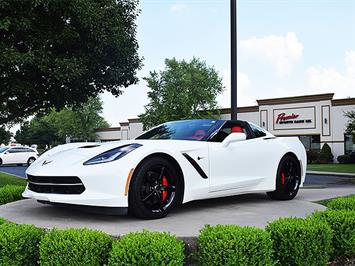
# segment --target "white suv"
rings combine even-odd
[[[17,147],[0,147],[0,165],[5,164],[25,164],[29,165],[33,163],[38,157],[38,152],[35,150],[31,148],[27,147],[15,146]]]

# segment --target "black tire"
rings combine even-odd
[[[285,155],[281,160],[278,167],[276,179],[276,190],[271,192],[267,192],[267,194],[271,199],[278,200],[291,200],[297,195],[299,188],[301,180],[301,170],[300,165],[298,161],[294,156],[290,155]]]
[[[182,202],[183,190],[183,181],[182,177],[177,170],[168,160],[158,157],[152,157],[144,161],[135,171],[130,183],[129,192],[129,212],[137,217],[145,219],[157,219],[165,217],[173,208]]]
[[[31,157],[30,157],[27,162],[27,165],[30,166],[36,159],[37,158]]]
[[[0,159],[0,167],[3,163],[3,162],[1,158]]]

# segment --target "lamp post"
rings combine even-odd
[[[230,0],[230,19],[231,27],[230,25],[231,33],[231,119],[236,121],[237,117],[237,22],[236,18],[237,4],[237,0]]]

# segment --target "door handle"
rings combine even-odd
[[[197,159],[200,160],[205,158],[203,157],[198,156]]]

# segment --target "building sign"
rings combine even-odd
[[[275,109],[273,111],[273,130],[281,130],[304,129],[312,129],[316,127],[315,120],[315,107],[303,107],[299,108],[295,108]]]

